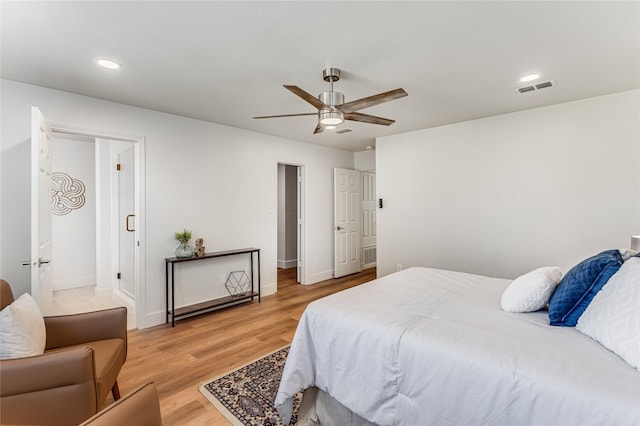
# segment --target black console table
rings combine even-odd
[[[166,323],[169,323],[169,316],[171,315],[172,328],[175,326],[175,320],[194,315],[207,312],[236,304],[243,301],[253,301],[256,296],[259,303],[261,298],[260,285],[260,249],[253,248],[240,249],[207,253],[200,257],[179,258],[175,257],[165,259],[166,287]],[[240,295],[223,297],[191,305],[175,308],[175,301],[174,292],[175,288],[174,269],[176,263],[198,261],[242,254],[249,254],[250,260],[251,291]],[[257,292],[254,291],[254,254],[257,254]],[[169,305],[169,299],[171,299],[171,305]]]

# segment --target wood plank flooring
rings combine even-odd
[[[308,303],[321,297],[376,279],[376,269],[372,268],[351,276],[329,280],[309,286],[295,284],[295,268],[278,271],[278,292],[274,295],[263,297],[261,303],[254,302],[177,321],[174,329],[169,324],[139,331],[129,331],[127,360],[118,378],[122,396],[148,381],[154,381],[159,392],[162,415],[164,425],[228,425],[227,421],[200,393],[198,389],[200,382],[219,376],[272,352],[290,343],[301,315]]]

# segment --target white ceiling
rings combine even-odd
[[[55,1],[37,2],[1,1],[1,77],[287,138],[355,151],[362,150],[378,137],[584,98],[640,88],[640,1],[468,2],[365,2],[173,2]],[[283,84],[297,85],[315,96],[329,87],[322,79],[322,70],[328,66],[342,69],[342,79],[334,86],[349,101],[400,87],[410,96],[361,111],[397,120],[389,127],[351,122],[342,125],[354,131],[340,135],[330,131],[315,135],[316,116],[253,120],[251,116],[314,112],[314,108],[283,88]],[[517,93],[520,76],[535,71],[558,86],[525,94]],[[96,67],[95,58],[110,57],[123,64],[123,69],[115,72]]]

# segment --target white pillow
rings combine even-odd
[[[576,329],[597,341],[621,357],[630,365],[640,370],[640,258],[633,257],[626,261],[595,296],[577,322]]]
[[[560,281],[562,277],[562,273],[560,267],[542,267],[518,277],[503,292],[501,300],[501,306],[504,311],[521,313],[537,311],[545,307],[548,303],[553,291]]]
[[[44,321],[40,310],[36,302],[32,299],[30,295],[25,293],[12,303],[4,308],[0,313],[0,359],[18,358],[44,354],[46,340],[46,333]]]

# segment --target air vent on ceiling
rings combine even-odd
[[[520,93],[525,93],[543,89],[546,88],[556,86],[556,82],[553,80],[549,80],[547,81],[538,83],[517,88],[515,89]]]
[[[340,134],[350,132],[353,130],[349,129],[340,129],[342,130],[338,130],[334,133],[336,133]]]

